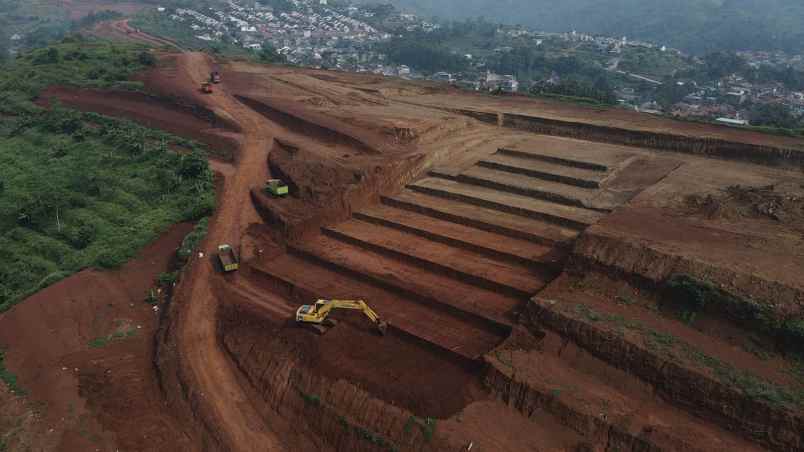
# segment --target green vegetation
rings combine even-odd
[[[92,340],[88,343],[90,348],[101,348],[105,347],[113,342],[127,338],[132,337],[136,335],[136,329],[132,328],[125,331],[117,331],[107,336],[99,337]]]
[[[265,63],[287,63],[287,58],[283,55],[278,53],[271,43],[268,40],[261,45],[262,47],[260,51],[258,52],[256,57],[260,62]]]
[[[341,415],[337,415],[338,422],[345,431],[350,432],[356,435],[361,439],[386,450],[390,452],[398,452],[399,448],[394,444],[382,436],[363,427],[349,422],[347,418]],[[306,406],[323,410],[326,412],[336,413],[335,409],[325,404],[318,395],[305,393],[302,389],[297,387],[297,389]]]
[[[178,272],[166,272],[160,274],[157,279],[159,284],[167,287],[171,286],[177,282],[178,278]]]
[[[204,218],[197,222],[192,232],[187,235],[183,240],[181,245],[177,252],[177,256],[181,265],[186,264],[194,251],[207,234],[208,230],[208,218]]]
[[[442,71],[459,72],[469,69],[469,60],[462,56],[454,53],[446,47],[436,45],[424,40],[405,38],[397,38],[381,46],[381,51],[387,54],[388,58],[395,63],[407,65],[426,72],[435,72]]]
[[[194,31],[184,24],[171,20],[166,14],[160,13],[153,9],[149,9],[141,12],[134,16],[129,22],[130,26],[141,30],[152,35],[166,37],[173,40],[182,47],[192,49],[209,48],[210,42],[196,38]]]
[[[565,53],[558,48],[541,49],[535,47],[531,44],[526,44],[515,47],[510,51],[492,55],[489,59],[489,65],[492,70],[499,73],[516,75],[520,79],[547,79],[553,74],[576,81],[592,84],[596,83],[601,79],[605,80],[609,75],[595,59],[593,55]],[[602,60],[598,55],[597,59]]]
[[[23,38],[14,43],[14,47],[18,47],[24,50],[44,46],[61,39],[70,33],[90,27],[101,21],[110,20],[122,17],[121,13],[109,10],[91,11],[88,15],[76,20],[71,20],[69,11],[64,7],[53,2],[38,0],[0,0],[0,42],[5,41],[12,35],[18,34]]]
[[[348,432],[350,431],[357,435],[362,439],[391,452],[398,452],[400,448],[380,435],[358,425],[351,424],[344,416],[340,415],[338,417],[339,423],[344,430]]]
[[[436,419],[428,417],[424,419],[414,416],[410,416],[406,422],[405,426],[403,428],[406,433],[411,433],[413,426],[418,426],[420,429],[426,441],[431,441],[434,435],[436,426]]]
[[[735,296],[721,289],[710,282],[702,280],[683,274],[672,275],[665,284],[665,298],[672,308],[680,309],[685,320],[693,322],[697,314],[709,310],[714,310],[749,328],[775,337],[784,348],[799,354],[804,354],[804,320],[794,318],[784,319],[775,314],[770,305]]]
[[[306,405],[311,405],[309,406],[317,407],[321,406],[321,400],[319,396],[315,394],[310,394],[306,393],[299,388],[299,392]]]
[[[801,120],[795,115],[794,115],[790,108],[781,104],[767,103],[756,105],[752,108],[750,114],[751,124],[760,127],[767,127],[791,130],[801,127]]]
[[[661,354],[672,360],[681,359],[709,369],[721,383],[738,388],[747,396],[754,399],[762,400],[776,406],[789,406],[804,407],[804,390],[783,387],[764,380],[744,370],[736,368],[702,352],[683,340],[671,334],[656,331],[638,321],[628,320],[618,315],[602,314],[583,304],[577,304],[574,312],[592,322],[608,323],[613,324],[620,334],[624,334],[626,330],[640,335],[648,349]],[[796,361],[791,369],[798,369],[795,365]]]
[[[595,105],[614,105],[617,101],[614,91],[605,79],[601,77],[594,85],[582,81],[572,80],[568,80],[553,84],[547,83],[535,84],[531,89],[531,94],[543,97],[552,97],[564,100]]]
[[[20,387],[18,383],[17,377],[9,371],[7,369],[5,366],[5,355],[4,351],[0,350],[0,381],[5,384],[10,391],[14,394],[19,395],[25,395],[25,390]]]
[[[278,53],[269,41],[264,42],[260,51],[245,49],[234,41],[238,39],[236,31],[229,35],[220,36],[220,40],[210,41],[198,38],[198,34],[184,23],[171,20],[168,14],[158,12],[154,9],[148,9],[141,12],[129,21],[130,25],[150,34],[170,39],[182,48],[202,50],[215,54],[220,54],[235,57],[246,58],[261,63],[284,64],[287,60],[285,56]],[[193,5],[193,9],[199,9],[197,5]]]
[[[94,87],[137,88],[126,78],[145,67],[142,47],[71,38],[57,45],[33,51],[5,65],[0,75],[0,246],[7,261],[0,269],[0,313],[27,296],[79,270],[89,267],[113,268],[125,262],[171,224],[199,219],[209,215],[214,205],[211,173],[199,145],[164,133],[143,128],[133,123],[57,107],[47,110],[32,103],[44,87],[55,84]],[[179,146],[190,152],[179,154],[169,150]]]

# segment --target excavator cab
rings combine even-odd
[[[340,309],[359,310],[376,326],[379,333],[383,336],[386,334],[388,326],[387,322],[381,320],[378,314],[374,311],[362,300],[334,300],[318,299],[314,305],[303,305],[296,310],[296,321],[300,324],[311,328],[318,333],[322,335],[337,324],[336,320],[327,318],[333,309]]]

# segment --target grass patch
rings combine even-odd
[[[146,49],[138,46],[72,38],[59,44],[25,54],[0,68],[0,115],[0,152],[0,247],[14,265],[0,266],[0,313],[33,293],[86,267],[114,268],[124,263],[171,225],[183,221],[194,221],[208,216],[214,206],[212,174],[207,165],[205,148],[193,142],[129,122],[55,106],[47,111],[32,102],[43,88],[52,84],[100,87],[117,87],[135,72],[147,67],[147,59],[139,58]],[[180,155],[170,151],[172,146],[180,146],[190,152]]]
[[[737,388],[750,398],[762,400],[777,407],[791,407],[804,408],[804,390],[788,388],[769,382],[750,373],[732,366],[702,352],[686,342],[671,334],[656,331],[637,321],[623,319],[621,316],[600,314],[587,306],[578,303],[575,307],[575,313],[592,322],[609,323],[622,330],[629,330],[638,334],[643,338],[645,346],[650,350],[673,360],[680,359],[711,370],[716,379],[726,385]],[[794,357],[793,364],[789,371],[800,377],[804,383],[804,362]]]
[[[599,107],[610,107],[613,105],[604,103],[596,99],[585,97],[546,93],[530,93],[532,97],[548,99],[577,104]]]
[[[804,390],[791,390],[766,381],[754,375],[734,367],[705,354],[685,343],[680,343],[682,351],[689,359],[709,368],[722,383],[738,387],[747,395],[752,398],[763,400],[775,406],[789,406],[804,407]]]
[[[337,419],[339,424],[345,431],[353,433],[361,439],[390,452],[398,452],[399,448],[392,442],[381,435],[363,427],[352,423],[343,415],[337,414]],[[301,388],[296,388],[304,401],[306,406],[321,409],[323,413],[332,412],[336,411],[325,404],[318,395],[305,393]]]
[[[151,7],[138,13],[130,20],[130,24],[146,33],[170,39],[185,49],[192,49],[207,50],[212,52],[232,56],[249,56],[253,53],[230,41],[229,37],[224,37],[225,41],[207,41],[197,38],[198,32],[192,29],[189,23],[170,20],[170,14],[160,13]]]
[[[135,328],[130,328],[126,330],[117,331],[107,336],[99,337],[91,340],[87,345],[91,348],[103,348],[111,344],[111,343],[136,336],[137,332]]]
[[[414,426],[417,426],[420,430],[426,442],[431,441],[434,435],[436,427],[436,419],[428,417],[423,419],[415,416],[410,416],[406,422],[403,429],[405,433],[410,434]]]
[[[17,377],[12,373],[5,367],[5,352],[0,349],[0,381],[2,381],[13,394],[18,395],[25,395],[26,393],[24,389],[19,385]]]
[[[751,299],[736,296],[721,289],[710,282],[692,277],[684,274],[678,274],[670,277],[664,285],[664,298],[671,308],[680,310],[682,319],[692,323],[697,315],[702,312],[711,311],[725,316],[738,324],[750,329],[767,334],[775,338],[782,347],[798,354],[804,354],[804,319],[782,319],[775,313],[770,305],[757,302]]]
[[[166,287],[170,287],[176,283],[178,279],[178,272],[164,272],[159,275],[157,279],[160,286]]]
[[[319,396],[314,394],[309,394],[299,390],[300,395],[304,401],[306,405],[317,407],[321,406],[321,400]]]
[[[182,265],[186,264],[189,260],[193,253],[197,248],[208,232],[208,218],[203,218],[196,223],[192,232],[191,232],[184,238],[180,247],[177,252],[177,256],[181,264]]]

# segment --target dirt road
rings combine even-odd
[[[250,223],[258,221],[258,217],[249,200],[249,188],[259,185],[267,176],[266,158],[274,130],[264,118],[239,103],[231,96],[219,89],[209,97],[210,103],[233,117],[243,128],[244,141],[233,174],[227,175],[216,213],[211,222],[204,250],[206,262],[197,263],[176,299],[185,311],[178,336],[179,355],[191,371],[198,393],[212,412],[210,421],[214,423],[228,449],[242,451],[284,450],[283,442],[265,424],[238,383],[234,368],[218,340],[216,334],[218,301],[213,294],[212,286],[215,280],[224,277],[216,272],[211,264],[217,244],[229,243],[238,248],[242,234]],[[206,55],[195,53],[185,53],[178,60],[178,71],[194,84],[199,85],[210,73],[211,63]]]
[[[127,19],[121,20],[101,22],[92,29],[92,33],[103,37],[117,39],[131,40],[158,47],[167,46],[181,51],[185,50],[174,41],[144,33],[130,26]]]

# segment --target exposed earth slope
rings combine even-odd
[[[218,176],[218,205],[207,236],[184,269],[159,322],[152,318],[147,334],[157,328],[152,367],[146,353],[137,377],[154,402],[131,402],[142,413],[162,411],[154,434],[115,401],[116,390],[131,383],[114,379],[120,366],[72,365],[85,341],[69,339],[71,323],[53,318],[45,329],[64,334],[64,355],[39,358],[33,345],[18,344],[13,334],[0,335],[10,350],[6,364],[24,380],[41,382],[67,372],[58,387],[31,387],[30,401],[70,410],[59,394],[71,393],[86,412],[86,423],[55,431],[44,450],[87,450],[69,432],[95,432],[96,446],[135,450],[507,450],[804,450],[804,376],[801,372],[804,247],[797,221],[803,196],[800,141],[538,101],[466,95],[435,86],[362,75],[221,61],[196,53],[163,54],[159,67],[141,77],[156,106],[149,116],[135,107],[146,100],[121,93],[55,88],[47,93],[67,105],[127,117],[228,148],[233,159],[210,161]],[[392,326],[382,338],[358,312],[334,312],[339,325],[320,337],[293,321],[296,308],[320,298],[364,299]],[[32,323],[42,304],[97,320],[96,305],[73,308],[59,284],[0,316],[2,326]],[[104,297],[113,305],[144,296],[160,265],[154,264],[139,286],[112,280]],[[224,275],[217,267],[217,245],[232,244],[242,260],[239,272]],[[288,198],[271,198],[262,188],[269,177],[281,177],[291,187]],[[220,70],[224,81],[206,96],[198,89],[211,70]],[[105,273],[85,272],[61,284],[81,290],[81,278],[115,278]],[[732,200],[737,187],[765,187]],[[159,104],[179,98],[182,109]],[[115,359],[116,348],[97,359]],[[154,245],[170,256],[171,245]]]

